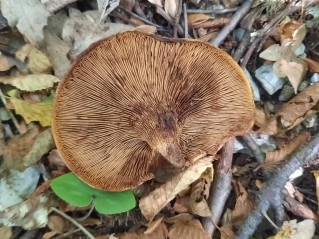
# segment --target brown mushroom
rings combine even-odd
[[[177,167],[183,167],[193,163],[200,157],[207,155],[215,155],[228,138],[245,133],[252,125],[254,117],[254,105],[250,86],[241,69],[226,52],[207,44],[197,41],[169,39],[133,31],[128,31],[100,41],[90,46],[77,60],[58,88],[53,117],[53,132],[57,147],[68,167],[84,181],[95,188],[111,191],[118,191],[135,187],[154,176],[149,170],[153,162],[162,157]]]

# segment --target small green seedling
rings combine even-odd
[[[92,187],[88,185],[82,181],[73,173],[68,173],[54,179],[51,183],[51,187],[55,194],[65,201],[72,205],[80,207],[89,206],[92,202],[98,212],[104,214],[115,214],[128,211],[135,207],[136,202],[133,194],[131,190],[128,190],[120,192],[111,192],[99,190]]]

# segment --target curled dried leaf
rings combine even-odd
[[[210,238],[208,234],[203,228],[199,220],[196,219],[191,221],[185,222],[179,222],[173,225],[172,226],[169,231],[168,235],[170,239],[181,239],[179,238],[188,239],[208,239]]]
[[[318,111],[319,93],[319,82],[308,87],[297,95],[283,106],[274,116],[272,116],[262,128],[260,128],[258,132],[262,134],[274,135],[276,134],[280,135],[291,129],[297,125],[305,119],[309,115],[314,113]]]
[[[191,166],[183,172],[182,172],[175,176],[169,181],[153,191],[148,195],[140,200],[139,205],[142,213],[147,220],[151,221],[158,212],[169,202],[180,192],[186,188],[193,182],[201,176],[201,175],[207,168],[212,166],[212,157],[204,157],[196,162],[195,164]]]

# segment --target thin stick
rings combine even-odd
[[[184,24],[184,37],[187,38],[188,38],[188,17],[187,12],[188,14],[187,10],[187,6],[185,2],[183,5]]]
[[[212,213],[212,217],[203,218],[202,222],[204,228],[208,233],[212,237],[217,227],[216,226],[218,223],[222,214],[226,201],[230,194],[232,188],[231,184],[232,176],[231,168],[233,156],[234,142],[234,138],[232,138],[227,141],[222,150],[222,156],[220,160],[218,160],[215,170],[214,182],[210,189],[210,195],[208,200],[208,204]]]
[[[234,8],[218,9],[203,10],[199,9],[189,9],[188,8],[187,13],[195,13],[212,14],[222,14],[236,12],[238,9],[238,7],[232,7]]]
[[[75,220],[63,212],[58,209],[54,207],[51,207],[50,209],[58,214],[68,220],[76,226],[90,239],[95,239],[95,238],[89,231],[84,228],[86,227],[84,227]]]
[[[233,31],[236,26],[240,20],[244,17],[247,12],[248,12],[255,0],[246,0],[238,10],[232,17],[230,21],[222,30],[217,37],[213,39],[210,43],[216,46],[219,46],[224,39],[229,35],[231,31]]]
[[[178,31],[178,27],[180,18],[182,12],[183,0],[179,0],[178,3],[178,7],[176,15],[174,19],[173,32],[173,37],[175,38],[179,37],[177,35]]]

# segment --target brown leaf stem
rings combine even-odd
[[[278,205],[278,201],[281,200],[281,192],[289,178],[290,175],[301,166],[310,161],[315,159],[319,151],[319,133],[318,133],[297,152],[293,154],[287,159],[287,163],[283,164],[272,176],[268,181],[263,184],[257,196],[257,201],[254,210],[249,214],[244,223],[241,227],[238,232],[237,239],[245,239],[252,235],[261,221],[262,217],[262,212],[268,210],[270,206],[274,205]]]

